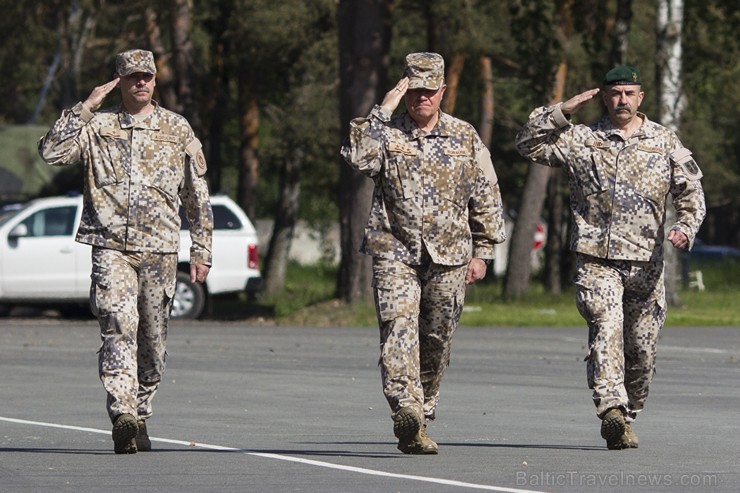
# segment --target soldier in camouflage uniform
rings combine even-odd
[[[205,282],[211,263],[211,238],[213,219],[205,175],[206,163],[199,142],[185,118],[161,107],[153,99],[156,69],[152,52],[142,50],[131,50],[116,55],[116,72],[113,80],[94,89],[86,100],[65,111],[39,143],[39,153],[48,164],[61,166],[81,162],[85,169],[83,214],[76,237],[76,241],[92,245],[91,306],[100,323],[102,344],[99,353],[99,374],[107,395],[107,410],[113,425],[112,433],[115,453],[133,453],[152,449],[145,422],[152,414],[152,400],[161,381],[165,365],[167,326],[175,290],[180,228],[179,205],[181,200],[189,222],[192,241],[190,273],[192,282]],[[122,104],[95,112],[115,87],[121,87]]]
[[[571,124],[570,117],[590,101],[600,90],[592,89],[554,106],[535,109],[516,140],[519,153],[538,164],[567,167],[571,194],[570,200],[573,225],[570,248],[577,253],[576,303],[589,328],[589,352],[587,358],[587,378],[601,423],[601,434],[610,449],[636,448],[639,443],[632,427],[636,416],[644,407],[655,366],[657,338],[665,320],[666,310],[663,271],[663,248],[666,199],[671,194],[677,217],[666,238],[678,250],[689,250],[705,215],[704,197],[700,179],[702,175],[689,150],[683,146],[674,132],[650,120],[637,109],[644,98],[639,72],[635,67],[623,66],[610,70],[605,76],[602,98],[609,114],[591,126]]]
[[[466,285],[482,279],[493,256],[493,245],[504,240],[501,196],[490,154],[471,125],[441,112],[439,108],[445,89],[443,58],[435,53],[415,53],[407,56],[404,76],[367,117],[352,120],[349,138],[340,151],[350,166],[374,180],[375,188],[371,210],[361,251],[373,257],[373,283],[380,334],[380,362],[383,390],[391,408],[399,450],[408,454],[436,454],[439,448],[426,434],[426,423],[435,417],[441,379],[449,362],[451,340],[462,311]],[[403,98],[407,111],[391,115]]]

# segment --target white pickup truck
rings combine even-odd
[[[60,306],[87,303],[89,294],[91,266],[91,247],[74,241],[82,209],[82,196],[40,198],[18,207],[7,208],[0,213],[0,316],[7,315],[14,305],[35,305]],[[254,226],[239,206],[225,195],[211,195],[211,202],[214,214],[213,249],[213,264],[205,284],[191,283],[189,277],[189,250],[191,243],[185,220],[182,225],[176,293],[172,311],[172,318],[199,318],[203,313],[209,296],[246,291],[251,295],[262,289],[262,280],[258,267],[258,238]]]

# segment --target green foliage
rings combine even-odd
[[[260,218],[274,215],[280,167],[296,148],[303,150],[300,217],[314,224],[337,220],[338,148],[342,140],[338,110],[338,51],[335,0],[200,0],[194,10],[192,37],[194,46],[195,96],[203,123],[202,138],[207,148],[218,146],[223,158],[222,189],[235,196],[242,109],[237,90],[239,79],[247,79],[260,104],[260,178],[257,203]],[[563,0],[515,0],[507,3],[484,0],[394,0],[389,84],[401,76],[405,53],[430,50],[430,41],[448,58],[457,52],[466,56],[454,114],[478,126],[480,121],[480,55],[492,57],[495,106],[492,152],[506,208],[517,209],[528,166],[513,147],[514,136],[533,108],[549,101],[553,68],[562,52],[568,63],[565,97],[599,85],[607,64],[615,2],[573,0],[571,7],[574,27],[568,43],[559,30],[555,11]],[[39,112],[38,124],[50,125],[62,109],[87,96],[94,87],[110,79],[114,53],[135,46],[148,47],[146,9],[155,11],[166,57],[171,57],[171,0],[117,2],[105,0],[0,1],[3,42],[0,52],[0,88],[5,96],[0,103],[0,123],[28,124],[41,97],[49,69],[58,53],[60,62]],[[683,41],[683,82],[687,105],[680,134],[702,168],[708,204],[740,211],[740,135],[737,131],[740,92],[734,89],[740,76],[740,37],[740,4],[732,0],[685,0]],[[655,2],[632,2],[633,14],[626,59],[641,68],[646,96],[642,109],[651,117],[656,109],[655,56]],[[94,26],[82,44],[80,68],[74,69],[73,50],[85,21]],[[592,121],[602,113],[598,102],[576,115],[580,121]],[[214,119],[222,119],[223,134],[217,139],[210,134]],[[222,101],[213,100],[216,88],[225,93]],[[3,158],[19,163],[6,149]],[[725,229],[737,231],[737,219]]]
[[[35,2],[22,2],[2,0],[0,4],[3,14],[0,18],[0,30],[3,34],[3,43],[0,52],[0,90],[5,95],[0,101],[0,122],[15,123],[28,123],[32,116],[38,95],[46,75],[46,67],[53,59],[49,55],[54,48],[56,18],[52,5],[46,7]]]
[[[17,177],[22,183],[19,195],[11,198],[15,200],[27,199],[38,195],[45,185],[53,181],[55,176],[62,169],[49,166],[43,161],[35,150],[39,138],[48,131],[48,127],[35,125],[14,126],[0,125],[0,162],[5,171]]]
[[[273,307],[275,316],[279,318],[285,317],[307,308],[331,300],[335,291],[335,283],[337,267],[323,264],[307,267],[294,262],[290,262],[286,274],[285,289],[280,295],[272,297],[264,297],[259,304]]]
[[[333,298],[337,266],[326,264],[305,267],[291,261],[287,271],[285,292],[249,305],[245,317],[255,314],[266,316],[277,325],[346,326],[377,326],[377,320],[372,303],[345,304]],[[489,278],[478,284],[468,287],[464,309],[460,324],[466,326],[490,327],[511,326],[547,326],[552,327],[587,326],[575,307],[575,295],[572,287],[557,296],[545,293],[541,283],[534,283],[525,300],[506,302],[501,298],[502,280]],[[684,289],[680,294],[682,305],[668,309],[667,326],[740,326],[740,306],[735,302],[740,288],[740,260],[708,262],[690,265],[692,270],[702,269],[706,290]],[[217,300],[216,313],[239,312],[232,302]]]
[[[687,105],[681,127],[681,136],[685,145],[692,149],[704,174],[703,180],[708,206],[727,204],[740,208],[737,190],[740,186],[740,141],[738,137],[738,109],[740,105],[740,91],[730,89],[737,88],[740,77],[740,39],[737,34],[740,29],[740,8],[737,2],[727,1],[717,1],[707,2],[695,0],[686,2],[684,40],[692,40],[684,46],[684,90],[687,96]]]

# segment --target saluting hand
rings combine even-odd
[[[398,82],[394,88],[387,92],[381,104],[381,106],[390,113],[393,113],[408,89],[409,83],[409,77],[404,77]]]
[[[116,74],[115,78],[111,81],[100,86],[95,87],[83,104],[88,110],[92,112],[98,109],[102,104],[106,96],[118,85],[120,77]]]
[[[599,88],[594,88],[579,94],[564,102],[561,106],[561,110],[564,115],[568,116],[573,114],[579,110],[589,102],[590,102],[595,95],[599,92]]]

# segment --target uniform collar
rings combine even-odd
[[[450,116],[440,110],[438,112],[439,118],[434,128],[428,133],[423,133],[416,123],[411,117],[407,111],[403,113],[401,124],[401,129],[414,140],[429,136],[436,136],[445,137],[450,135],[449,128],[449,124]]]
[[[141,120],[136,120],[124,107],[122,103],[118,105],[118,117],[121,128],[134,128],[134,127],[153,130],[160,130],[159,120],[160,106],[155,100],[151,100],[154,107],[151,113]]]
[[[621,131],[614,126],[607,114],[599,120],[596,126],[596,130],[603,133],[608,137],[617,136],[622,138]],[[641,118],[643,122],[641,126],[634,132],[630,138],[645,138],[650,132],[650,130],[654,125],[647,117],[644,113],[637,111],[636,117]]]

